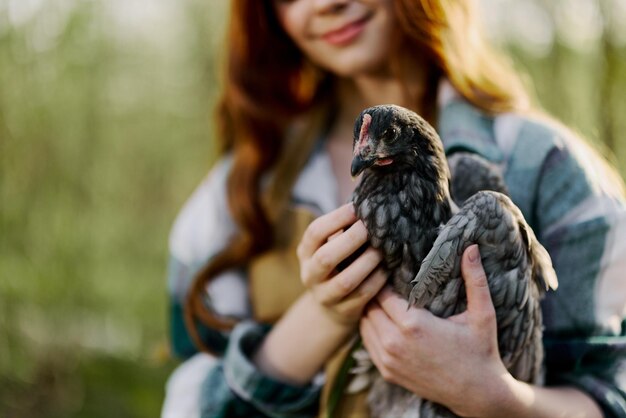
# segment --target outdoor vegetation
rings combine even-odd
[[[224,0],[0,0],[0,417],[17,418],[90,417],[158,417],[167,377],[176,364],[168,352],[166,268],[168,231],[178,210],[214,162],[212,111],[219,85],[220,46],[228,2]],[[539,104],[590,140],[626,175],[626,0],[483,0],[489,35],[512,54],[517,67],[527,75]]]

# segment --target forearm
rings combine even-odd
[[[540,387],[515,380],[510,374],[504,378],[504,384],[500,386],[500,390],[495,391],[496,401],[490,403],[484,415],[485,418],[530,418],[553,417],[581,418],[594,417],[601,418],[603,415],[598,405],[589,395],[574,387]]]
[[[356,329],[356,324],[352,327],[334,322],[318,303],[313,300],[311,295],[307,292],[299,299],[272,329],[253,358],[254,363],[265,373],[273,377],[289,383],[302,385],[310,382],[326,361]]]

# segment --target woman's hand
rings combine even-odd
[[[363,223],[355,217],[354,206],[350,203],[316,219],[306,230],[297,250],[300,265],[302,282],[310,291],[314,298],[324,309],[335,322],[347,326],[353,326],[357,324],[362,315],[365,306],[378,292],[386,281],[386,275],[379,265],[382,259],[381,253],[370,246],[354,261],[341,272],[337,272],[337,265],[367,242],[367,231]]]
[[[443,404],[460,416],[481,416],[502,386],[502,382],[510,376],[499,356],[495,312],[480,259],[477,246],[471,246],[464,252],[462,262],[462,273],[467,290],[468,308],[461,314],[445,319],[437,318],[425,309],[407,308],[407,302],[386,287],[368,307],[360,325],[361,334],[365,345],[378,369],[387,381],[400,385],[421,397]]]
[[[357,220],[352,204],[348,204],[315,220],[307,229],[297,249],[303,283],[309,290],[300,297],[274,326],[254,355],[253,360],[263,372],[280,380],[300,385],[307,384],[326,362],[349,337],[353,335],[365,306],[379,291],[386,281],[386,276],[378,266],[382,258],[379,252],[369,248],[339,274],[336,270],[338,264],[367,242],[367,232],[362,222]]]

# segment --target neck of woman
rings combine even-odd
[[[355,117],[365,108],[382,104],[395,104],[412,109],[418,113],[423,113],[421,107],[424,101],[423,99],[428,90],[428,74],[426,65],[415,62],[406,62],[402,67],[403,78],[390,71],[381,72],[373,74],[364,74],[351,77],[337,78],[336,89],[338,112],[335,123],[341,126],[347,126],[351,132]]]

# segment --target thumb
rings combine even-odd
[[[482,265],[478,245],[472,245],[464,251],[461,264],[461,271],[465,284],[467,296],[467,311],[469,318],[469,322],[481,327],[488,325],[495,321],[495,311],[489,290],[486,275]]]

